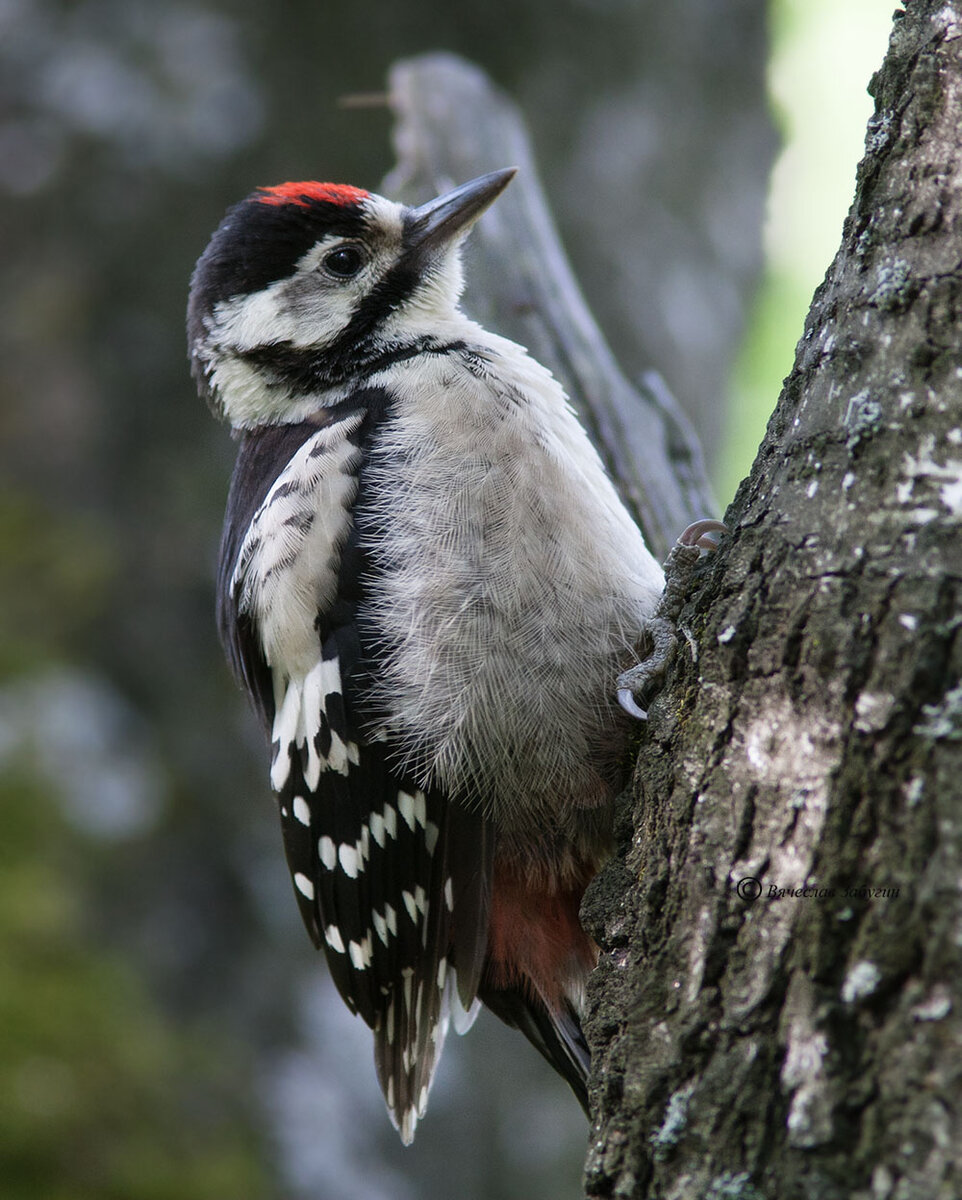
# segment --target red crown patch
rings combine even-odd
[[[306,207],[313,201],[318,201],[343,205],[353,205],[359,203],[368,197],[369,193],[365,190],[348,185],[312,182],[286,182],[275,186],[259,188],[257,198],[259,202],[270,205],[294,204]]]

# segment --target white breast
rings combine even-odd
[[[557,805],[559,791],[580,793],[585,803],[599,800],[598,747],[612,729],[614,680],[660,595],[663,577],[554,379],[517,346],[470,326],[472,350],[459,356],[424,357],[394,367],[385,381],[399,398],[395,415],[378,434],[368,468],[369,492],[380,532],[373,554],[381,572],[366,612],[388,654],[378,684],[381,702],[390,713],[388,727],[409,750],[407,765],[447,789],[463,789],[465,779],[495,809],[520,803]]]

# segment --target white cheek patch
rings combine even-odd
[[[255,293],[221,302],[215,307],[213,326],[215,340],[225,348],[238,352],[244,352],[274,342],[290,340],[294,330],[281,302],[281,292],[288,280],[280,280]]]
[[[284,308],[283,322],[288,331],[284,341],[297,350],[320,351],[334,342],[349,324],[357,308],[370,286],[369,272],[338,284],[322,281],[320,268],[313,268],[309,277],[301,273],[288,281],[279,298]]]
[[[271,284],[259,292],[220,303],[214,310],[211,342],[219,348],[225,364],[231,357],[280,343],[299,349],[321,349],[335,339],[348,323],[365,289],[362,278],[342,284],[322,280],[319,263],[330,247],[324,244],[313,248],[301,261],[294,275]]]

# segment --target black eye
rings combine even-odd
[[[340,278],[349,278],[357,274],[364,264],[365,259],[363,253],[358,246],[348,245],[334,249],[323,258],[323,266],[331,274]]]

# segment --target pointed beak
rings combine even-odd
[[[459,235],[465,233],[507,186],[516,173],[517,168],[507,168],[478,177],[431,201],[409,211],[407,243],[411,249],[432,249],[452,242]]]

